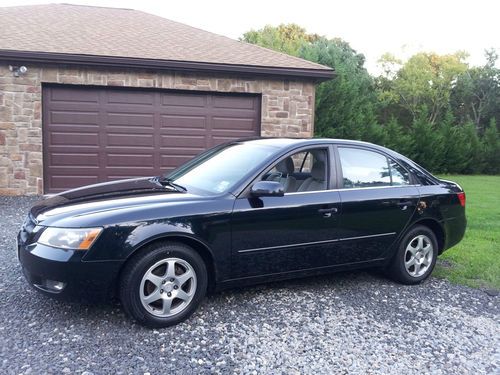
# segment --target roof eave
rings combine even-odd
[[[283,77],[309,79],[320,82],[333,78],[334,74],[334,69],[315,69],[245,65],[238,65],[218,63],[166,60],[125,57],[91,55],[30,51],[4,50],[0,49],[0,60],[19,64],[32,63],[55,64],[80,65],[99,67],[125,68],[167,70],[197,72],[201,71],[209,73],[229,73],[242,75]]]

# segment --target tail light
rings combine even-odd
[[[465,207],[466,203],[466,196],[465,192],[461,192],[457,193],[457,196],[459,200],[461,206],[464,207]]]

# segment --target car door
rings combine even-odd
[[[302,149],[285,157],[293,158],[293,172],[286,177],[296,180],[289,186],[295,186],[294,191],[286,192],[284,196],[272,196],[256,198],[246,193],[236,199],[231,221],[232,233],[232,266],[234,278],[258,276],[314,268],[336,263],[335,245],[338,238],[337,229],[340,198],[339,192],[329,189],[336,176],[332,167],[333,148],[325,146]],[[314,181],[313,176],[321,163],[324,163],[324,185]],[[256,181],[266,178],[269,174],[264,173]],[[302,160],[297,154],[306,155]],[[316,156],[307,160],[308,155]],[[277,163],[283,161],[282,157]],[[283,176],[279,179],[283,182]]]
[[[369,261],[385,257],[391,251],[391,247],[404,229],[415,211],[419,200],[419,191],[411,182],[411,176],[405,169],[389,156],[370,148],[343,146],[339,145],[336,149],[341,189],[339,189],[342,206],[342,215],[339,225],[339,241],[342,245],[342,253],[346,263]]]

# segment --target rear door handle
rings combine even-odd
[[[397,203],[397,207],[398,205],[402,210],[406,210],[409,205],[410,207],[413,203],[413,201],[409,200],[405,201],[401,201]]]
[[[407,200],[409,201],[401,201],[396,204],[399,206],[408,206],[413,204],[413,201]]]
[[[338,211],[339,210],[335,207],[331,208],[319,209],[318,212],[322,214],[323,214],[324,217],[327,218],[331,217],[333,213],[337,213]]]

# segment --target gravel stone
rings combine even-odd
[[[0,361],[2,374],[168,374],[333,374],[498,374],[500,365],[500,313],[498,296],[433,278],[418,286],[399,285],[372,272],[352,272],[263,285],[227,291],[208,297],[191,319],[174,327],[158,330],[145,329],[126,318],[118,304],[92,305],[54,301],[32,290],[24,279],[14,250],[15,236],[29,206],[37,199],[32,197],[0,197]]]

